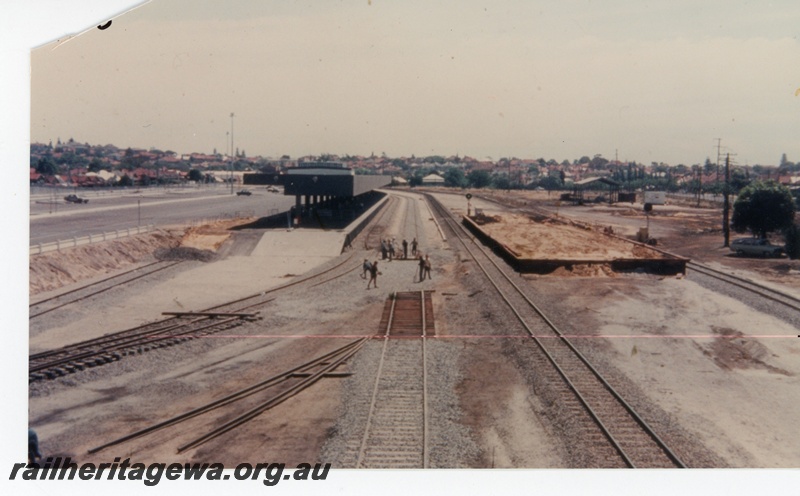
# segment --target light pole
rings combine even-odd
[[[234,113],[232,112],[230,113],[231,123],[231,156],[233,157],[230,166],[230,177],[229,179],[231,191],[232,196],[234,192],[233,179],[233,161],[235,160],[234,151]]]

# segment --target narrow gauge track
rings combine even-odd
[[[241,413],[232,413],[233,417],[202,435],[184,443],[176,451],[181,452],[201,445],[252,420],[262,413],[274,407],[311,386],[323,378],[343,376],[334,371],[360,350],[368,338],[361,338],[291,369],[275,375],[265,380],[234,392],[204,405],[196,407],[181,414],[141,429],[88,450],[90,454],[145,436],[165,428],[178,425],[188,420],[230,405],[237,405],[265,391],[278,391],[265,399],[261,399]]]
[[[245,320],[242,316],[215,318],[204,316],[196,318],[171,317],[66,346],[61,348],[31,355],[29,359],[29,382],[51,379],[119,360],[125,356],[144,352],[181,343],[194,338],[211,334],[232,328],[242,324]],[[255,311],[272,300],[275,294],[305,283],[312,283],[311,287],[326,283],[360,269],[360,265],[352,266],[347,265],[354,259],[355,252],[351,252],[348,256],[334,266],[308,276],[300,278],[286,284],[202,310],[196,313],[212,312],[238,314]],[[384,215],[385,211],[373,222],[369,235],[376,229]]]
[[[795,310],[800,311],[800,298],[785,293],[755,282],[748,279],[724,272],[696,262],[691,262],[687,264],[687,268],[700,274],[719,280],[783,305]]]
[[[382,208],[382,210],[376,219],[372,223],[372,225],[364,237],[364,249],[369,250],[377,249],[380,247],[380,243],[386,228],[385,224],[382,221],[387,212],[395,208],[395,204],[397,200],[395,196],[390,195],[386,203]]]
[[[412,257],[411,246],[412,239],[416,239],[419,245],[425,240],[421,239],[420,230],[420,226],[421,220],[419,212],[419,197],[415,197],[401,196],[405,202],[406,208],[402,232],[401,235],[408,243],[409,257]]]
[[[29,320],[41,316],[58,309],[84,300],[94,296],[146,277],[177,265],[183,262],[169,262],[157,261],[134,269],[119,273],[96,282],[60,294],[49,298],[38,301],[29,305]]]
[[[610,466],[659,468],[674,467],[685,467],[682,461],[669,449],[665,443],[563,334],[512,280],[486,249],[474,241],[470,235],[435,198],[429,196],[429,200],[436,211],[498,292],[546,358],[546,362],[552,365],[548,372],[544,361],[538,369],[540,374],[549,374],[550,382],[564,384],[562,405],[570,415],[583,420],[580,425],[581,436],[590,439],[599,462]],[[472,243],[476,249],[469,248]]]
[[[432,308],[427,302],[430,298],[430,292],[421,292],[404,295],[393,294],[383,320],[383,344],[362,440],[358,449],[356,468],[429,468],[428,433],[426,331],[432,325],[432,317],[426,310]]]

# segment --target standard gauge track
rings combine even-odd
[[[421,291],[407,294],[393,294],[388,304],[389,309],[383,321],[383,343],[364,431],[357,457],[356,468],[425,468],[429,467],[428,439],[426,335],[432,320],[426,300],[430,298],[430,292]]]
[[[429,196],[429,201],[448,228],[459,241],[506,303],[516,318],[525,329],[544,356],[541,369],[545,369],[544,364],[548,362],[551,366],[550,373],[540,369],[540,374],[549,374],[551,384],[560,383],[564,388],[560,394],[562,406],[570,416],[578,419],[581,427],[577,428],[581,436],[591,439],[593,450],[598,452],[598,465],[614,467],[646,467],[650,468],[685,467],[683,463],[645,421],[621,396],[598,371],[513,280],[508,274],[508,266],[495,262],[495,257],[471,238],[467,232],[438,201]]]
[[[800,311],[800,298],[785,293],[755,282],[748,279],[724,272],[696,262],[691,262],[687,264],[687,268],[700,274],[719,280],[783,305],[795,310]]]

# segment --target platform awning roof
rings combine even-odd
[[[598,182],[598,181],[607,185],[616,187],[620,187],[622,185],[618,182],[613,180],[606,177],[591,177],[576,182],[574,183],[575,187],[580,187],[591,183]]]

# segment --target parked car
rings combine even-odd
[[[77,203],[79,204],[84,203],[88,203],[89,201],[88,199],[84,199],[77,196],[78,195],[71,194],[64,197],[65,201],[71,203]]]
[[[741,238],[733,241],[730,245],[730,249],[738,255],[743,255],[769,257],[780,257],[785,251],[784,247],[771,244],[767,239],[751,238]]]
[[[238,196],[249,196],[252,194],[249,190],[245,189],[241,190],[236,193]]]

